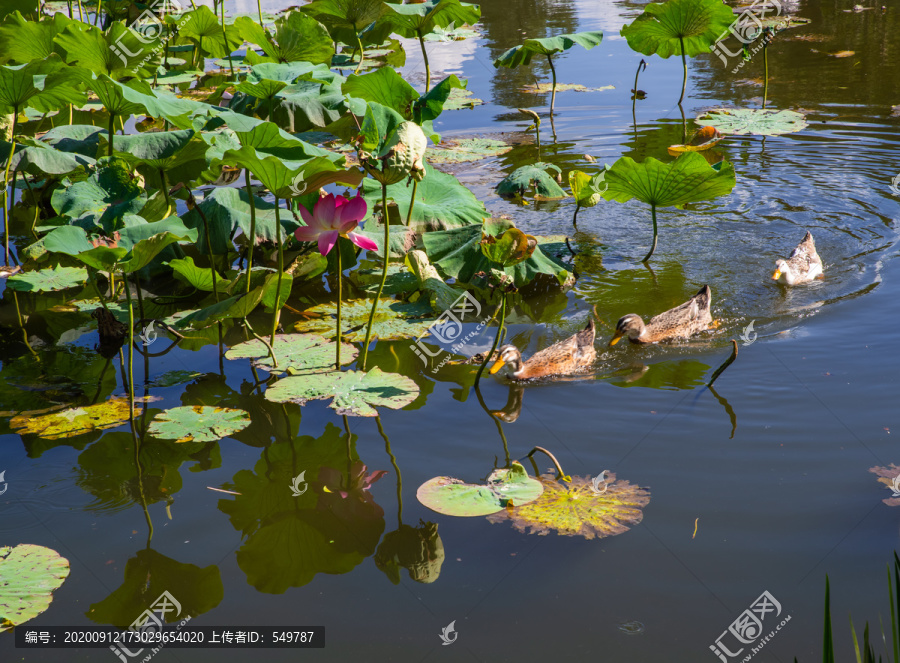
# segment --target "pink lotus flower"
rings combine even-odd
[[[301,204],[299,213],[307,226],[295,229],[296,240],[309,242],[317,241],[319,250],[322,255],[327,255],[335,245],[339,236],[343,236],[361,248],[368,250],[377,250],[378,246],[373,240],[353,232],[366,214],[367,208],[365,200],[359,196],[349,199],[331,194],[318,198],[311,215]]]

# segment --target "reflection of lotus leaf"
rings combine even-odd
[[[317,372],[334,370],[336,349],[333,342],[327,341],[320,336],[311,334],[285,334],[276,336],[273,349],[278,362],[277,368],[272,366],[272,360],[265,345],[260,341],[255,339],[235,345],[224,354],[229,359],[252,358],[254,366],[278,375],[286,370],[290,372]],[[341,364],[350,364],[357,355],[356,347],[342,342],[341,355]]]
[[[308,374],[283,378],[267,388],[265,395],[267,400],[280,403],[289,402],[303,404],[310,400],[334,398],[330,406],[339,414],[357,416],[378,416],[374,406],[399,409],[413,402],[419,394],[419,388],[413,380],[398,374],[386,373],[377,368],[367,371],[354,371]]]
[[[485,485],[468,484],[458,479],[444,476],[431,479],[420,486],[417,492],[417,497],[422,504],[436,512],[448,515],[466,517],[492,514],[512,505],[526,504],[535,500],[543,493],[542,483],[528,476],[527,472],[521,464],[514,461],[509,469],[498,469],[491,474]]]
[[[422,320],[412,320],[406,319],[431,314],[432,310],[428,302],[418,302],[414,304],[409,304],[382,297],[375,315],[372,331],[372,335],[382,340],[398,340],[418,337],[426,335],[431,325],[435,322],[434,318]],[[341,309],[343,333],[343,337],[349,341],[363,342],[365,335],[365,331],[372,305],[370,300],[361,299],[343,302]],[[294,331],[318,333],[331,338],[336,334],[335,327],[336,306],[333,302],[312,307],[303,312],[306,316],[315,316],[294,324]]]
[[[591,477],[573,477],[570,486],[563,485],[547,474],[541,476],[544,492],[536,501],[491,515],[487,518],[492,522],[512,521],[514,527],[520,531],[545,535],[555,529],[560,535],[583,536],[587,539],[602,538],[623,533],[632,525],[640,523],[643,517],[642,508],[650,502],[649,490],[632,485],[627,481],[615,481],[615,475],[610,473],[607,478],[608,488],[603,494],[597,494],[593,491]]]
[[[0,547],[0,610],[0,632],[28,621],[46,611],[52,601],[52,592],[61,586],[70,573],[69,562],[53,550],[42,546],[29,544],[21,544],[14,547]]]
[[[776,135],[800,131],[808,126],[803,114],[795,111],[768,109],[729,109],[721,108],[709,111],[697,118],[698,122],[712,126],[723,134],[742,135],[746,134],[761,135]]]
[[[93,431],[114,428],[129,421],[129,406],[127,398],[113,398],[105,402],[89,406],[72,408],[38,416],[19,415],[10,419],[10,426],[20,435],[34,434],[47,439],[58,439],[72,437]],[[139,414],[142,408],[135,406],[135,415]]]
[[[173,439],[177,442],[205,442],[219,440],[247,427],[250,422],[248,413],[239,409],[195,405],[172,408],[157,415],[151,423],[148,429],[151,435],[163,439]]]
[[[438,527],[436,523],[420,521],[420,527],[415,528],[408,525],[402,525],[396,530],[385,535],[374,556],[375,566],[385,573],[394,585],[400,584],[400,568],[406,568],[411,579],[424,584],[429,584],[438,579],[445,556],[443,544],[438,532]]]

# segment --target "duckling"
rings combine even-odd
[[[811,281],[823,274],[823,263],[816,250],[815,244],[811,233],[807,231],[802,241],[792,252],[787,260],[776,260],[776,268],[772,278],[782,284],[793,285]]]
[[[500,350],[500,357],[490,369],[490,373],[494,374],[507,363],[513,370],[507,375],[514,380],[523,380],[558,375],[567,375],[584,371],[590,367],[596,358],[596,352],[594,347],[595,333],[595,324],[592,317],[585,328],[567,339],[538,352],[528,359],[523,361],[520,350],[513,345],[505,345]]]
[[[642,319],[636,314],[625,315],[618,321],[615,334],[608,345],[613,346],[624,336],[628,336],[631,343],[648,344],[680,338],[687,338],[696,333],[707,330],[713,323],[710,310],[711,302],[711,292],[708,285],[704,285],[693,297],[683,304],[654,317],[645,325]]]

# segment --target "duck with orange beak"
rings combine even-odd
[[[792,252],[787,260],[780,259],[776,261],[776,268],[772,279],[783,285],[795,285],[811,281],[823,275],[823,263],[817,252],[811,232],[807,231],[802,241]]]
[[[596,351],[594,347],[595,333],[595,324],[592,317],[585,328],[567,339],[538,352],[528,359],[523,361],[521,353],[514,345],[505,345],[499,349],[500,357],[491,367],[490,374],[496,374],[503,366],[508,366],[507,377],[514,380],[523,380],[553,376],[562,376],[585,372],[590,368],[596,357]]]
[[[689,337],[714,326],[711,313],[711,292],[708,285],[704,285],[694,296],[685,303],[651,318],[649,322],[645,324],[640,316],[633,314],[625,315],[618,321],[615,334],[608,345],[613,346],[623,337],[627,337],[634,344],[649,344]]]

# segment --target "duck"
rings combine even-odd
[[[491,374],[497,373],[505,364],[512,368],[506,375],[513,380],[524,380],[554,376],[569,375],[586,371],[593,363],[596,357],[594,345],[596,331],[593,317],[591,317],[583,330],[566,339],[536,353],[524,361],[520,351],[516,346],[508,344],[501,347],[499,356],[490,369]]]
[[[637,314],[628,314],[619,319],[615,333],[609,344],[611,346],[615,345],[624,335],[633,343],[640,344],[649,344],[681,338],[686,338],[714,326],[710,309],[711,303],[711,291],[708,285],[704,285],[698,292],[685,303],[651,318],[647,325]]]
[[[775,271],[772,278],[779,283],[787,285],[794,285],[811,281],[823,274],[823,263],[816,250],[813,237],[808,230],[803,239],[792,252],[787,260],[778,259],[775,264]]]

